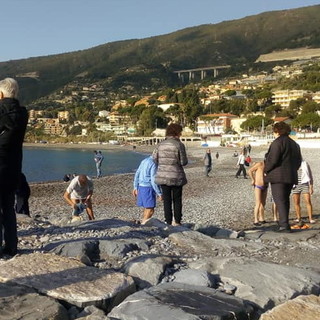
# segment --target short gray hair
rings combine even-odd
[[[18,98],[19,86],[16,80],[12,78],[5,78],[5,79],[0,81],[0,90],[3,94],[5,98]]]

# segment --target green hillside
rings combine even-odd
[[[170,34],[142,39],[113,42],[102,45],[86,50],[63,54],[4,62],[0,62],[0,78],[7,77],[18,77],[21,84],[23,100],[27,102],[50,93],[58,89],[81,76],[93,82],[99,80],[105,81],[106,85],[113,89],[117,89],[125,84],[130,84],[137,88],[144,86],[154,88],[173,84],[178,81],[172,71],[181,69],[230,64],[235,70],[240,66],[253,63],[260,55],[277,50],[290,48],[309,47],[313,48],[320,47],[320,5],[290,10],[269,12],[236,20],[187,28]]]

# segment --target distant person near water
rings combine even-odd
[[[251,183],[254,188],[255,201],[254,214],[254,225],[259,226],[262,224],[266,223],[264,215],[264,210],[266,202],[267,193],[268,187],[268,183],[265,183],[264,178],[264,160],[256,163],[248,170],[248,174],[251,179]]]
[[[311,169],[308,163],[303,160],[300,167],[298,171],[298,184],[293,186],[292,192],[293,194],[293,201],[296,213],[296,218],[295,222],[301,222],[301,213],[300,198],[302,194],[306,204],[309,221],[312,224],[316,222],[313,218],[313,209],[311,201],[311,196],[313,193],[313,177]]]
[[[17,99],[19,90],[18,82],[10,77],[0,81],[0,256],[4,255],[13,256],[17,254],[17,248],[18,244],[16,216],[14,207],[15,201],[15,193],[21,176],[23,151],[22,153],[22,147],[28,120],[28,114],[26,108],[21,106]],[[5,245],[3,246],[3,238]]]
[[[157,169],[157,167],[153,160],[151,156],[150,156],[142,160],[136,172],[134,178],[132,195],[137,198],[137,205],[144,208],[143,213],[143,217],[140,224],[144,224],[153,216],[156,205],[156,197],[157,195],[159,200],[162,200],[162,193],[160,188],[155,182],[155,176]]]
[[[101,167],[102,163],[104,159],[104,156],[103,156],[101,151],[96,151],[95,149],[94,154],[94,159],[96,166],[96,177],[99,178],[102,176]]]
[[[209,173],[211,172],[212,168],[212,161],[211,150],[209,149],[207,149],[203,159],[204,162],[205,174],[206,177],[209,177]]]
[[[289,136],[291,129],[289,125],[284,122],[277,122],[273,127],[274,134],[276,138],[271,144],[266,155],[265,166],[264,170],[265,174],[265,181],[271,183],[271,189],[273,198],[279,213],[279,232],[291,232],[291,228],[289,223],[290,195],[293,185],[298,185],[298,174],[297,172],[301,164],[302,158],[299,145],[293,140]]]
[[[245,166],[245,158],[244,151],[241,151],[240,155],[238,157],[237,165],[239,168],[236,173],[235,177],[238,178],[242,171],[244,179],[247,179],[247,176]]]
[[[18,186],[15,192],[15,212],[20,214],[24,214],[28,216],[30,216],[29,205],[29,198],[31,193],[29,184],[28,183],[26,177],[22,172],[19,181]]]
[[[182,214],[182,188],[187,182],[186,176],[184,171],[183,166],[187,165],[188,161],[184,144],[180,140],[182,129],[181,125],[173,123],[166,128],[166,138],[156,146],[152,156],[154,161],[158,166],[155,181],[161,187],[164,206],[165,222],[170,225],[176,226],[181,224]],[[173,212],[174,211],[174,221],[173,218]],[[172,212],[172,204],[173,206],[173,211]]]
[[[91,200],[93,193],[94,188],[92,180],[87,176],[82,174],[72,179],[64,194],[64,198],[68,204],[70,204],[73,210],[71,222],[82,220],[80,215],[85,209],[88,216],[89,220],[94,220],[95,218],[93,213],[92,204],[92,200]]]

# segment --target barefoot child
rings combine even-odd
[[[255,163],[248,171],[248,173],[251,179],[251,183],[254,187],[255,200],[254,217],[254,225],[258,226],[265,222],[264,213],[264,209],[266,201],[267,192],[268,184],[264,182],[264,161],[262,161]]]
[[[141,224],[145,224],[153,215],[156,204],[156,195],[158,195],[158,199],[162,201],[162,194],[159,186],[155,182],[154,180],[157,169],[157,167],[153,160],[151,156],[149,156],[141,162],[135,174],[133,185],[134,189],[133,189],[132,193],[137,199],[137,205],[144,208],[143,212],[143,216]]]

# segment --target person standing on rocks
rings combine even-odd
[[[68,204],[70,204],[73,210],[72,222],[81,220],[80,215],[84,209],[86,210],[89,220],[94,220],[95,218],[93,213],[92,204],[92,200],[91,200],[93,193],[94,188],[92,180],[87,176],[82,174],[72,179],[64,194],[64,198]]]
[[[268,184],[264,182],[264,160],[256,163],[248,170],[248,174],[251,179],[251,183],[254,188],[255,199],[254,218],[254,225],[259,226],[262,224],[266,223],[264,216],[264,210],[266,202],[267,192],[268,188]]]
[[[178,124],[172,123],[166,128],[166,138],[158,144],[152,155],[154,161],[158,166],[155,181],[161,187],[163,199],[165,220],[167,224],[176,226],[181,224],[182,214],[182,190],[187,181],[183,166],[187,165],[188,161],[184,144],[179,140],[182,132],[182,126]],[[174,221],[173,218],[173,210],[174,212]]]
[[[309,220],[308,222],[312,224],[316,222],[313,218],[313,209],[311,201],[311,196],[313,193],[313,177],[311,169],[308,163],[303,160],[300,167],[298,171],[298,184],[293,186],[293,191],[292,189],[293,196],[293,200],[296,213],[296,218],[295,222],[301,222],[301,213],[300,198],[302,194],[306,203]]]
[[[94,154],[94,159],[96,166],[96,177],[99,178],[102,176],[101,168],[103,160],[104,160],[104,156],[103,156],[101,151],[96,151],[95,149]]]
[[[284,122],[279,122],[274,125],[273,129],[276,139],[272,142],[266,155],[265,166],[264,170],[265,174],[265,181],[271,183],[271,189],[273,198],[279,213],[279,232],[292,232],[289,223],[290,195],[293,185],[298,183],[298,174],[297,172],[301,164],[302,158],[299,145],[289,137],[291,129],[289,125]]]
[[[212,168],[212,161],[211,150],[209,149],[207,149],[203,159],[204,162],[205,172],[206,177],[209,177],[209,173],[211,172]]]
[[[17,81],[11,78],[7,78],[0,81],[0,245],[2,248],[0,254],[12,256],[16,255],[18,242],[16,216],[14,208],[15,198],[15,194],[21,175],[23,153],[22,147],[28,120],[28,114],[26,108],[21,106],[17,99],[19,88]],[[2,247],[3,238],[5,243],[4,247]]]
[[[242,171],[244,178],[245,179],[247,179],[246,171],[245,166],[245,155],[243,149],[238,157],[237,165],[239,168],[237,172],[236,171],[236,176],[234,177],[238,178]]]
[[[133,186],[134,188],[132,192],[133,196],[137,198],[137,205],[144,208],[143,213],[143,218],[140,224],[144,224],[153,216],[156,205],[156,197],[157,195],[159,200],[162,200],[162,193],[160,188],[155,182],[155,176],[157,169],[157,167],[153,160],[151,156],[150,156],[142,160],[135,174],[134,179]]]

